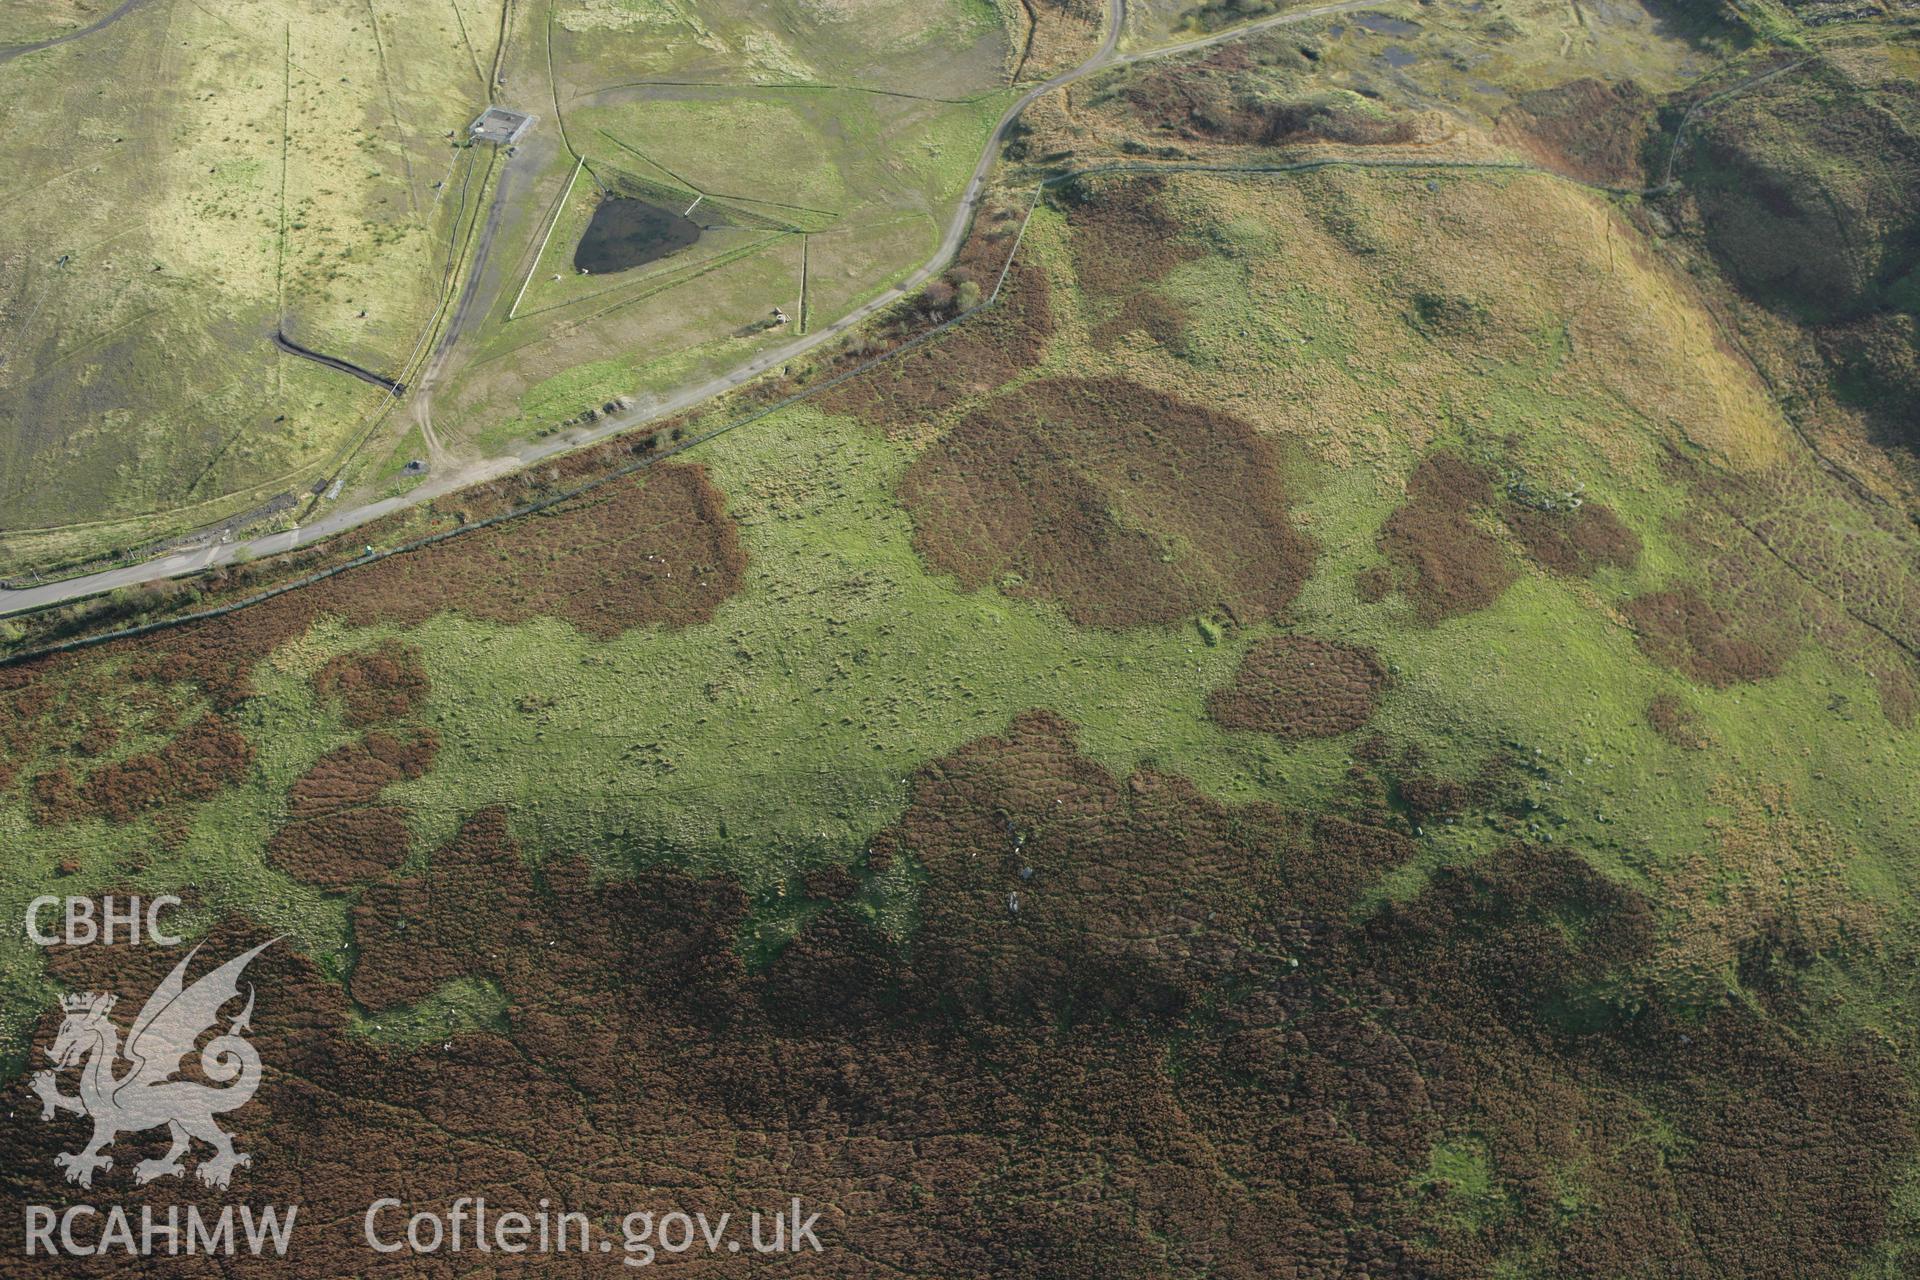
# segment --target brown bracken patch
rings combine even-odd
[[[1466,785],[1450,780],[1415,772],[1398,780],[1394,790],[1397,797],[1406,808],[1413,823],[1420,825],[1456,816],[1464,811],[1470,798],[1470,790]]]
[[[1107,296],[1130,293],[1160,279],[1181,263],[1199,257],[1200,249],[1181,240],[1183,224],[1159,202],[1167,186],[1162,178],[1153,176],[1112,181],[1086,181],[1065,189],[1076,283],[1090,294]]]
[[[1712,744],[1697,713],[1672,694],[1660,694],[1651,700],[1646,710],[1646,719],[1652,729],[1673,744],[1688,750],[1702,750]]]
[[[899,489],[915,521],[915,544],[934,569],[953,574],[968,591],[1000,581],[1012,594],[1055,600],[1077,624],[1119,627],[1174,620],[1221,606],[1245,622],[1270,618],[1285,608],[1312,569],[1312,546],[1290,523],[1277,455],[1269,442],[1238,418],[1118,378],[1094,380],[1046,379],[994,400],[968,417],[914,462]]]
[[[419,730],[403,737],[379,730],[323,756],[292,787],[286,824],[269,840],[267,860],[302,882],[329,888],[345,888],[376,877],[406,858],[409,838],[404,808],[376,803],[385,787],[422,776],[431,766],[440,744],[431,730]]]
[[[1392,565],[1374,565],[1357,572],[1354,579],[1356,595],[1362,602],[1377,603],[1387,598],[1394,591],[1394,578]]]
[[[1100,346],[1110,349],[1132,334],[1140,334],[1178,357],[1187,351],[1188,326],[1189,318],[1186,309],[1178,303],[1152,290],[1142,289],[1121,300],[1110,315],[1095,326],[1093,336]]]
[[[121,823],[147,811],[169,815],[163,836],[184,830],[175,806],[208,798],[244,775],[252,753],[230,714],[253,693],[251,670],[264,657],[330,613],[356,625],[417,623],[443,610],[510,624],[546,614],[563,618],[591,634],[607,638],[644,623],[680,626],[706,621],[742,580],[746,558],[722,497],[698,467],[661,463],[636,480],[616,482],[573,504],[360,567],[237,613],[102,647],[88,666],[65,654],[0,670],[0,786],[50,747],[70,752],[70,758],[29,770],[30,812],[42,826],[96,815]],[[404,714],[427,690],[424,670],[406,645],[386,645],[330,662],[315,678],[318,693],[343,699],[350,724]],[[137,715],[140,732],[171,733],[179,711],[176,685],[203,693],[214,709],[164,747],[86,769],[86,759],[110,748],[118,733],[99,727],[100,687],[110,682]],[[117,670],[99,661],[118,652],[128,660]]]
[[[506,624],[554,615],[597,637],[608,638],[639,625],[685,626],[706,621],[741,582],[747,560],[721,495],[700,467],[665,462],[564,506],[357,568],[230,616],[189,625],[132,643],[128,674],[136,680],[194,684],[225,709],[253,695],[248,673],[255,663],[329,613],[354,625],[415,624],[444,611]]]
[[[1109,349],[1131,334],[1141,334],[1177,355],[1186,349],[1188,313],[1181,304],[1150,288],[1179,264],[1199,256],[1200,250],[1181,239],[1182,223],[1159,203],[1166,185],[1162,178],[1148,177],[1072,186],[1065,191],[1076,283],[1111,311],[1093,327],[1096,344]]]
[[[1629,568],[1637,561],[1641,548],[1640,538],[1604,505],[1588,501],[1572,511],[1550,510],[1510,502],[1502,515],[1530,554],[1551,571],[1569,576],[1589,576],[1602,566]]]
[[[1624,612],[1635,628],[1638,644],[1649,656],[1711,687],[1724,688],[1738,682],[1759,680],[1779,675],[1795,646],[1792,638],[1773,628],[1756,623],[1747,613],[1722,610],[1690,585],[1638,596],[1625,603]]]
[[[1272,79],[1250,74],[1251,62],[1228,55],[1210,56],[1198,64],[1133,74],[1119,94],[1129,116],[1147,131],[1191,143],[1264,146],[1281,144],[1331,142],[1355,146],[1379,146],[1433,140],[1440,123],[1431,114],[1384,108],[1378,103],[1360,103],[1331,98],[1271,102]]]
[[[1425,458],[1409,479],[1406,503],[1389,518],[1378,537],[1378,545],[1393,567],[1395,584],[1408,595],[1420,620],[1429,625],[1492,605],[1518,575],[1498,540],[1475,522],[1474,513],[1493,507],[1491,477],[1487,470],[1446,451]]]
[[[325,663],[313,677],[314,690],[324,700],[338,700],[343,706],[347,724],[362,726],[407,715],[427,693],[430,682],[417,647],[389,639],[372,649],[338,655]]]
[[[1333,736],[1363,726],[1371,716],[1388,675],[1374,652],[1368,648],[1299,636],[1272,636],[1247,650],[1230,685],[1211,692],[1208,702],[1210,717],[1227,727],[1260,730],[1291,738]]]
[[[35,824],[44,827],[80,819],[86,815],[86,811],[79,801],[75,781],[69,769],[63,765],[56,765],[34,776],[28,786],[31,815]]]
[[[1070,724],[1047,713],[1019,717],[1006,734],[970,746],[918,781],[901,828],[883,838],[914,852],[929,879],[914,968],[927,1000],[955,1004],[966,1016],[1013,1024],[1094,1017],[1165,1018],[1186,1015],[1204,998],[1212,974],[1253,963],[1264,921],[1281,886],[1280,868],[1260,852],[1267,842],[1296,843],[1301,836],[1278,810],[1247,811],[1242,831],[1183,779],[1142,772],[1123,783],[1074,749]],[[1167,857],[1165,839],[1181,830],[1178,858]]]
[[[492,984],[507,1008],[499,1027],[437,1034],[415,1049],[355,1030],[348,995],[288,943],[255,961],[252,1038],[270,1071],[255,1102],[222,1118],[252,1160],[223,1194],[171,1177],[136,1187],[130,1166],[165,1149],[165,1135],[126,1135],[93,1194],[138,1211],[186,1201],[301,1204],[292,1252],[248,1261],[247,1275],[419,1275],[418,1256],[373,1256],[360,1233],[370,1198],[388,1193],[444,1214],[454,1195],[483,1196],[497,1212],[537,1202],[614,1223],[637,1206],[743,1216],[798,1196],[819,1218],[822,1252],[789,1256],[782,1274],[862,1280],[988,1275],[1170,1280],[1309,1276],[1468,1280],[1520,1255],[1544,1275],[1770,1278],[1844,1279],[1869,1260],[1914,1147],[1912,1091],[1897,1055],[1876,1038],[1811,1036],[1744,1001],[1679,1014],[1633,976],[1657,948],[1659,920],[1639,892],[1601,876],[1565,847],[1512,846],[1434,874],[1413,898],[1354,917],[1356,894],[1419,847],[1366,802],[1335,816],[1217,804],[1180,779],[1145,770],[1122,779],[1079,754],[1068,724],[1039,712],[916,772],[901,820],[875,839],[873,862],[909,854],[919,866],[921,931],[907,947],[878,933],[853,902],[862,875],[809,875],[818,910],[763,973],[741,961],[751,905],[736,884],[658,867],[610,880],[573,857],[526,860],[497,809],[479,811],[416,877],[376,885],[355,908],[352,993],[376,1027],[455,976]],[[0,1181],[11,1204],[66,1203],[50,1154],[85,1142],[82,1117],[45,1125],[24,1072],[0,1100]],[[87,947],[51,951],[48,977],[64,990],[118,990],[125,1019],[177,958],[165,949]],[[1478,1203],[1427,1176],[1437,1143],[1484,1141],[1490,1193]],[[82,1277],[99,1259],[25,1256],[20,1215],[0,1215],[0,1275]],[[233,920],[208,939],[207,965],[269,935]],[[718,1254],[692,1264],[716,1280],[755,1276],[766,1260]],[[576,1275],[578,1256],[552,1255],[528,1273]],[[56,1004],[35,1031],[45,1045],[61,1015]]]
[[[1875,672],[1876,687],[1884,716],[1894,728],[1911,729],[1920,717],[1920,680],[1915,677],[1920,671],[1920,664],[1894,656],[1890,661],[1883,661]]]
[[[244,776],[253,756],[250,744],[222,715],[208,713],[163,747],[97,766],[82,779],[75,779],[66,766],[58,766],[36,777],[32,785],[33,819],[42,827],[93,816],[121,824],[162,806],[203,801]]]
[[[1584,77],[1555,87],[1522,94],[1497,120],[1495,137],[1517,147],[1546,167],[1588,182],[1636,188],[1646,186],[1643,151],[1656,124],[1654,101],[1633,81],[1608,82]]]
[[[370,568],[366,582],[341,587],[349,620],[378,618],[403,623],[418,622],[444,610],[507,624],[538,616],[560,617],[593,636],[608,638],[647,623],[683,626],[705,621],[739,585],[746,561],[722,497],[699,467],[661,463],[635,481],[615,482],[553,516],[537,516],[442,543]]]

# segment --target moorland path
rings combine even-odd
[[[131,12],[151,2],[151,0],[125,0],[115,10],[89,25],[63,34],[38,41],[12,46],[0,47],[0,65],[22,56],[58,46],[95,33],[111,25]]]

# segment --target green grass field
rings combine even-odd
[[[517,228],[512,270],[498,278],[492,306],[433,409],[442,438],[480,454],[495,451],[514,439],[549,431],[616,396],[668,390],[701,374],[717,374],[793,333],[763,325],[778,305],[798,324],[805,263],[806,318],[813,328],[830,322],[920,266],[937,248],[986,135],[1010,96],[988,77],[968,100],[938,101],[840,87],[628,85],[581,91],[565,108],[568,138],[588,162],[568,194],[572,164],[554,168],[541,179],[542,220]],[[595,204],[610,193],[633,193],[722,224],[681,253],[611,276],[579,276],[571,254]]]
[[[1575,129],[1591,107],[1655,136],[1652,102],[1593,88],[1539,98],[1540,82],[1634,64],[1664,92],[1719,53],[1624,7],[1595,15],[1521,6],[1484,93],[1440,53],[1500,15],[1422,9],[1422,32],[1314,30],[1320,62],[1278,46],[1143,89],[1132,73],[1094,86],[1025,141],[1036,167],[1175,147],[1224,160],[1272,157],[1259,112],[1306,124],[1284,152],[1336,161],[1312,172],[1107,175],[1051,185],[1034,205],[1002,303],[872,372],[544,512],[349,573],[231,620],[86,652],[1,688],[12,716],[0,770],[0,914],[41,893],[182,892],[192,933],[240,915],[304,951],[354,1055],[448,1073],[553,1055],[582,1082],[667,1042],[734,1108],[736,1081],[774,1079],[768,1113],[711,1125],[727,1144],[884,1152],[869,1101],[985,1094],[991,1121],[940,1123],[990,1153],[951,1190],[910,1164],[912,1231],[924,1202],[1135,1213],[1142,1188],[1212,1215],[1135,1238],[1144,1274],[1211,1275],[1226,1204],[1326,1203],[1299,1239],[1250,1246],[1337,1272],[1363,1234],[1463,1275],[1714,1274],[1880,1280],[1910,1272],[1920,1215],[1913,1146],[1920,728],[1920,548],[1888,462],[1792,369],[1816,369],[1813,339],[1754,317],[1677,194],[1626,193],[1591,171],[1646,163]],[[416,456],[442,467],[580,428],[582,409],[678,388],[860,304],[927,255],[1007,91],[992,10],[800,0],[771,9],[667,0],[570,0],[520,16],[502,75],[540,127],[445,223],[492,237],[463,333],[432,392],[358,451],[352,495],[405,493]],[[605,192],[714,205],[716,229],[679,256],[610,278],[574,275],[571,249]],[[309,248],[277,281],[329,343],[351,344],[342,313],[401,278]],[[65,961],[0,934],[0,1053],[17,1068]],[[588,475],[584,459],[452,497],[369,539],[465,522]],[[785,378],[804,387],[952,309],[948,284]],[[1200,105],[1243,112],[1211,143],[1166,105],[1217,73],[1232,83]],[[993,213],[962,260],[978,290],[1021,223]],[[391,203],[430,192],[400,152],[362,160]],[[879,1071],[929,1052],[960,1065],[917,1094]],[[753,392],[696,410],[669,443],[733,422]],[[1389,38],[1424,50],[1390,77],[1376,57]],[[296,206],[327,237],[319,178]],[[674,1081],[669,1054],[630,1080]],[[863,63],[883,31],[898,60]],[[206,723],[231,740],[180,745]],[[139,800],[154,775],[182,793]]]
[[[421,717],[443,737],[435,768],[387,793],[412,811],[417,855],[440,845],[477,805],[502,802],[531,849],[584,852],[611,870],[657,860],[739,875],[752,892],[771,891],[811,864],[851,862],[906,801],[904,780],[918,766],[1044,706],[1081,725],[1081,749],[1122,775],[1143,764],[1188,777],[1219,800],[1315,809],[1339,789],[1358,736],[1294,742],[1216,725],[1205,706],[1250,646],[1276,629],[1371,646],[1393,675],[1370,729],[1421,749],[1435,774],[1464,782],[1502,752],[1526,761],[1527,806],[1540,837],[1573,844],[1610,874],[1648,885],[1687,866],[1759,794],[1776,795],[1831,827],[1830,864],[1863,899],[1907,915],[1914,731],[1886,724],[1871,675],[1844,653],[1804,646],[1780,678],[1714,690],[1650,662],[1619,618],[1620,601],[1691,575],[1694,555],[1671,530],[1692,499],[1660,464],[1672,428],[1664,399],[1645,400],[1658,369],[1624,372],[1607,356],[1569,363],[1557,308],[1583,296],[1580,270],[1552,266],[1552,254],[1589,252],[1533,236],[1534,256],[1509,268],[1563,283],[1480,332],[1434,343],[1387,301],[1421,280],[1422,219],[1391,212],[1429,194],[1420,176],[1351,174],[1251,180],[1181,179],[1160,197],[1190,218],[1189,237],[1221,248],[1181,264],[1155,288],[1210,307],[1185,358],[1127,341],[1103,350],[1084,337],[1105,302],[1075,289],[1066,219],[1043,207],[1028,230],[1025,253],[1055,278],[1059,334],[1035,375],[1112,369],[1227,404],[1284,441],[1298,521],[1319,546],[1312,579],[1284,622],[1243,628],[1180,622],[1120,631],[1074,627],[1053,604],[960,589],[921,561],[895,487],[920,445],[805,406],[704,445],[698,456],[726,496],[750,557],[747,584],[708,624],[595,640],[556,620],[506,626],[443,616],[403,634],[423,651],[433,687]],[[1436,447],[1503,456],[1524,474],[1582,483],[1642,537],[1640,562],[1584,582],[1531,569],[1490,608],[1426,628],[1397,597],[1366,604],[1353,589],[1413,458]],[[244,723],[263,751],[246,785],[203,807],[180,854],[154,860],[142,883],[194,883],[331,951],[342,941],[339,902],[261,866],[258,851],[294,776],[352,735],[316,703],[307,677],[327,658],[393,633],[326,624],[261,667]],[[152,843],[139,826],[33,829],[16,791],[0,814],[21,854],[10,898],[25,895],[61,857],[79,858],[91,884],[111,880]],[[1442,201],[1487,223],[1490,244],[1512,220],[1563,218],[1580,200],[1544,179],[1452,179]],[[1377,888],[1391,897],[1414,893],[1426,869],[1480,856],[1511,836],[1479,825],[1430,828],[1423,858]],[[1357,218],[1381,217],[1372,251],[1334,267],[1297,216],[1341,199]],[[1684,751],[1650,729],[1645,708],[1663,693],[1694,707],[1710,751]],[[1207,335],[1246,323],[1313,339],[1310,352],[1248,366],[1246,345]],[[1685,318],[1687,304],[1651,260],[1628,307]],[[1765,422],[1763,402],[1698,401],[1738,422]],[[1463,390],[1459,400],[1424,390],[1418,374]],[[1487,268],[1457,249],[1466,275]]]
[[[379,401],[367,386],[275,351],[268,341],[278,326],[306,345],[387,371],[401,368],[438,301],[456,156],[440,135],[463,124],[477,85],[453,9],[394,2],[371,10],[291,9],[264,3],[145,6],[92,36],[0,66],[7,97],[7,216],[19,232],[0,267],[7,360],[0,377],[0,519],[8,527],[7,562],[135,540],[144,532],[220,518],[320,475]]]
[[[605,395],[657,383],[703,348],[721,366],[752,348],[718,341],[799,292],[798,251],[780,239],[721,232],[659,273],[636,273],[587,298],[561,270],[595,185],[552,217],[577,149],[607,167],[654,172],[634,147],[748,203],[810,204],[777,224],[835,231],[815,314],[857,304],[930,254],[1004,94],[1007,38],[994,8],[969,1],[843,5],[797,0],[772,14],[722,2],[516,6],[510,23],[486,0],[292,8],[268,0],[158,1],[85,38],[0,65],[8,176],[0,200],[17,233],[0,257],[0,569],[66,562],[235,514],[328,476],[359,447],[383,456],[413,423],[366,384],[273,350],[272,333],[395,377],[416,370],[477,263],[476,304],[434,406],[434,421],[456,456],[537,432],[559,387],[538,385],[573,368],[622,362]],[[512,160],[456,146],[477,108],[493,96],[540,118]],[[0,10],[0,32],[55,33],[94,16],[62,2]],[[352,458],[349,502],[385,483],[373,460]],[[527,305],[505,320],[524,283]]]

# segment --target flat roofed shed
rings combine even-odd
[[[534,116],[491,105],[470,125],[470,133],[474,140],[509,145],[516,143],[533,123]]]

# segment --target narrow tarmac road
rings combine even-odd
[[[90,35],[111,25],[131,12],[148,4],[152,0],[125,0],[118,8],[88,26],[60,35],[34,42],[0,48],[0,65],[19,57],[61,45]]]
[[[0,616],[41,608],[147,582],[190,575],[236,559],[265,557],[314,543],[401,510],[672,415],[737,388],[832,341],[923,286],[950,263],[965,240],[1006,137],[1022,113],[1041,97],[1110,67],[1193,52],[1264,30],[1364,8],[1377,8],[1394,0],[1353,0],[1288,11],[1188,42],[1121,55],[1117,51],[1126,24],[1126,0],[1108,0],[1108,28],[1101,46],[1086,61],[1027,90],[1009,106],[992,131],[936,253],[903,281],[827,326],[764,353],[725,374],[665,396],[648,398],[628,413],[604,419],[591,429],[524,443],[512,455],[487,459],[434,477],[403,496],[331,513],[301,528],[245,541],[192,547],[161,558],[21,590],[0,590]]]

